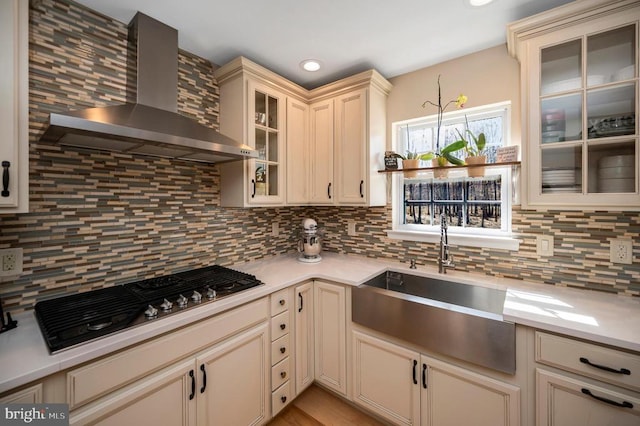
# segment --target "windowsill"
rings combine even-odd
[[[467,235],[456,234],[448,233],[448,240],[449,244],[454,245],[487,248],[502,249],[512,251],[518,251],[520,240],[511,237],[491,236]],[[421,231],[409,231],[387,230],[387,236],[392,239],[412,241],[423,242],[440,242],[440,234]]]

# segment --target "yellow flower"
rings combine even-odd
[[[469,100],[468,99],[464,94],[460,94],[456,100],[456,107],[461,108],[463,108],[465,103]]]

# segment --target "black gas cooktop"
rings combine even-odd
[[[185,272],[134,282],[128,284],[101,289],[38,302],[35,306],[35,314],[48,347],[52,353],[91,340],[131,327],[171,315],[202,304],[215,301],[235,293],[263,284],[252,275],[215,265]]]

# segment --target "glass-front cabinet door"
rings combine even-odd
[[[249,82],[249,144],[258,151],[258,157],[247,162],[248,183],[250,186],[248,190],[248,202],[252,204],[276,204],[284,202],[284,109],[286,102],[285,96],[265,86]]]
[[[616,15],[595,23],[587,23],[544,36],[532,43],[530,53],[532,62],[529,111],[529,200],[531,204],[566,206],[601,206],[640,207],[639,184],[638,105],[638,17],[636,13]]]

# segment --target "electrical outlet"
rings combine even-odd
[[[348,225],[347,227],[348,235],[351,236],[356,236],[356,222],[354,221],[349,221],[347,225]]]
[[[621,239],[619,238],[611,240],[610,247],[610,260],[612,263],[625,264],[632,264],[633,258],[632,239]]]
[[[22,261],[22,248],[13,248],[9,249],[0,249],[0,276],[13,276],[21,274],[23,270]]]
[[[538,235],[536,240],[537,256],[553,256],[554,252],[554,237],[550,235]]]
[[[272,233],[271,231],[272,237],[276,237],[279,236],[279,222],[273,222],[272,225]]]

